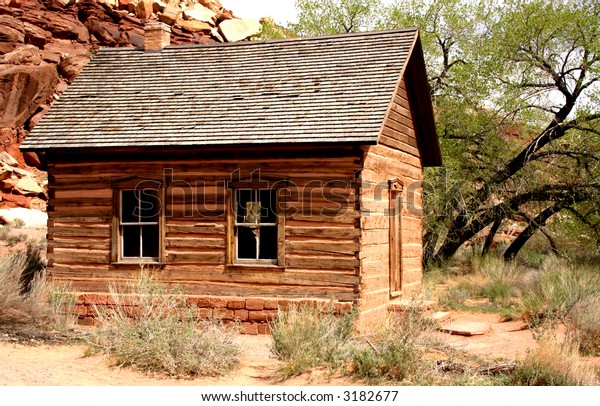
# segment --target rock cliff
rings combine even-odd
[[[224,9],[218,0],[0,0],[0,207],[23,207],[44,209],[46,197],[46,177],[38,157],[33,153],[21,154],[18,146],[53,103],[75,78],[99,47],[115,47],[144,46],[144,23],[151,21],[161,21],[171,26],[171,44],[199,44],[245,40],[260,33],[261,26],[258,21],[237,19],[231,11]]]

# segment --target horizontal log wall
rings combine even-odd
[[[421,185],[423,178],[422,164],[419,151],[410,98],[404,80],[402,80],[392,103],[380,135],[380,143],[375,146],[365,147],[364,167],[361,173],[362,184],[361,193],[361,208],[363,215],[361,223],[361,298],[360,302],[362,322],[366,323],[378,321],[379,316],[386,314],[386,308],[390,298],[390,254],[389,250],[390,230],[388,180],[397,178],[403,183],[401,221],[401,273],[402,295],[408,295],[421,288],[422,276],[421,260],[422,254],[422,206]]]
[[[360,149],[336,147],[336,156],[316,158],[292,151],[264,153],[259,157],[202,159],[181,155],[171,159],[155,158],[131,154],[129,160],[97,157],[86,158],[49,157],[49,230],[48,235],[49,273],[54,280],[70,281],[80,292],[105,292],[109,283],[131,279],[141,272],[139,265],[111,264],[111,229],[113,210],[113,190],[110,182],[127,177],[167,179],[165,210],[165,266],[157,273],[160,279],[182,285],[190,295],[301,298],[306,297],[354,301],[358,299],[360,233],[355,174],[360,168]],[[287,180],[282,207],[285,217],[285,267],[230,266],[226,263],[228,190],[224,184],[233,178],[243,181],[250,178],[257,181],[258,171],[262,180]]]

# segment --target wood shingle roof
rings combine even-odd
[[[213,45],[173,46],[156,53],[137,48],[101,49],[34,129],[21,148],[27,150],[86,148],[186,146],[236,144],[303,143],[376,143],[389,104],[418,34],[416,28],[325,37],[301,38],[273,41],[258,41]]]

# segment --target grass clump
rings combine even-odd
[[[72,327],[74,320],[70,313],[76,299],[75,295],[71,294],[69,286],[47,283],[45,276],[45,261],[42,256],[42,247],[31,243],[26,250],[16,251],[0,257],[0,329],[12,335],[24,337],[32,337],[53,338],[50,333],[64,331]]]
[[[579,300],[573,307],[570,312],[570,317],[567,321],[567,325],[573,332],[576,336],[580,352],[584,355],[596,356],[600,354],[600,295],[593,295]]]
[[[525,318],[532,326],[540,325],[544,320],[553,319],[564,321],[571,315],[571,311],[578,302],[591,300],[595,298],[600,298],[600,279],[597,273],[582,267],[575,267],[564,260],[549,256],[536,274],[529,288],[524,294],[522,299],[525,310]]]
[[[583,361],[578,352],[576,340],[571,336],[562,337],[555,334],[542,333],[538,339],[538,346],[535,350],[529,351],[526,357],[517,367],[511,376],[511,385],[536,386],[565,386],[588,385],[598,385],[599,383],[593,366]]]
[[[365,337],[355,347],[352,353],[352,368],[354,375],[371,380],[381,380],[402,381],[418,379],[424,366],[423,359],[427,346],[425,331],[429,331],[429,325],[421,316],[419,312],[409,311],[402,314],[398,314],[388,317],[381,327],[371,335]]]
[[[28,255],[38,255],[31,252],[19,251],[0,257],[0,325],[4,326],[27,325],[46,325],[50,323],[51,316],[46,301],[43,279],[39,272],[34,272],[30,266],[33,261]]]
[[[109,308],[96,308],[100,326],[92,335],[89,341],[91,353],[98,351],[108,354],[114,361],[116,365],[131,367],[147,372],[154,372],[176,377],[211,376],[222,375],[232,370],[239,364],[240,348],[234,340],[236,332],[217,321],[197,321],[192,314],[192,309],[186,308],[184,294],[181,290],[160,284],[146,272],[142,272],[140,277],[127,285],[126,293],[122,293],[114,286],[110,287],[112,299],[115,304]]]
[[[349,355],[354,323],[356,312],[340,315],[336,315],[332,304],[326,310],[310,304],[292,304],[287,310],[279,309],[277,318],[271,325],[273,351],[279,359],[285,362],[278,372],[282,380],[303,373],[314,367],[325,366],[334,371],[344,364]]]

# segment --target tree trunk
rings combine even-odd
[[[483,246],[481,254],[482,257],[486,255],[487,255],[492,244],[495,236],[497,232],[501,225],[503,218],[499,218],[494,221],[494,222],[486,239]]]
[[[524,245],[535,233],[539,228],[544,226],[549,218],[561,210],[568,205],[568,202],[560,201],[549,207],[544,210],[533,219],[528,226],[510,245],[504,253],[504,260],[513,260]]]

